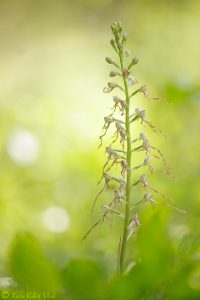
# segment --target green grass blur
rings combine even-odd
[[[41,299],[76,300],[194,300],[200,299],[200,122],[200,70],[199,66],[200,52],[200,2],[196,0],[126,0],[122,1],[106,0],[48,0],[0,0],[0,214],[0,299],[4,299],[3,290],[8,292],[7,299],[16,299],[17,295],[27,297],[27,292],[32,293],[32,299],[37,299],[37,292]],[[160,148],[165,155],[176,176],[175,181],[160,172],[151,175],[150,184],[174,199],[174,204],[188,212],[184,215],[163,206],[153,209],[146,204],[139,212],[142,225],[136,238],[130,239],[126,263],[131,270],[121,279],[116,277],[117,248],[123,221],[114,219],[111,228],[106,222],[94,230],[82,244],[80,240],[88,229],[101,214],[101,205],[109,202],[112,194],[108,192],[100,198],[95,211],[91,213],[92,202],[98,190],[97,184],[105,157],[104,149],[97,150],[104,116],[109,114],[112,103],[112,97],[101,92],[109,79],[110,66],[106,64],[104,57],[114,55],[109,43],[111,37],[110,24],[115,20],[121,20],[128,35],[128,48],[141,59],[134,73],[139,82],[147,85],[151,95],[161,97],[161,101],[149,101],[139,97],[135,105],[147,107],[149,118],[169,136],[169,141],[145,129],[154,145]],[[60,219],[59,228],[55,228],[52,218]],[[134,158],[134,165],[140,162],[139,156]],[[141,197],[141,193],[135,192],[132,197]]]

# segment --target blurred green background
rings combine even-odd
[[[199,187],[200,165],[200,33],[200,2],[196,0],[125,0],[121,1],[107,0],[47,0],[0,0],[0,217],[0,288],[9,294],[0,294],[0,298],[15,299],[14,291],[27,296],[26,292],[39,293],[41,298],[90,300],[97,299],[158,299],[183,300],[200,299],[200,191]],[[98,189],[97,184],[105,157],[104,149],[97,150],[104,116],[109,114],[113,98],[102,91],[107,82],[110,69],[103,58],[114,55],[109,43],[111,37],[110,24],[115,20],[121,20],[129,36],[128,45],[133,56],[137,55],[140,60],[134,74],[140,83],[147,84],[151,95],[161,97],[160,101],[149,102],[142,98],[138,100],[137,107],[147,107],[149,119],[158,125],[171,139],[166,139],[149,132],[152,143],[163,151],[176,177],[175,181],[159,172],[151,176],[150,183],[157,189],[173,198],[176,206],[187,210],[185,216],[163,206],[153,209],[146,204],[140,211],[141,227],[137,236],[129,242],[126,265],[135,262],[132,270],[121,279],[115,277],[119,236],[122,229],[122,220],[114,220],[111,228],[106,222],[100,226],[81,244],[80,239],[101,213],[101,205],[108,202],[112,196],[111,191],[103,195],[97,205],[95,212],[91,213],[92,202]],[[136,157],[133,164],[138,164],[140,160]],[[134,197],[142,197],[137,191]],[[32,294],[32,299],[37,299],[37,295]]]

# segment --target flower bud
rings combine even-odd
[[[126,42],[128,37],[128,36],[125,32],[122,36],[122,43]]]
[[[134,57],[132,61],[132,65],[136,65],[139,61],[139,58],[138,57]]]
[[[139,61],[138,57],[134,57],[128,67],[129,70],[133,65],[136,65]]]
[[[117,29],[120,34],[122,30],[122,24],[119,20],[117,23]]]
[[[116,48],[115,40],[113,39],[110,40],[111,46],[115,49],[113,50],[117,51],[117,46]]]
[[[114,77],[118,74],[116,72],[112,71],[111,71],[109,75],[111,76],[109,77]]]
[[[118,22],[113,22],[111,26],[111,29],[114,36],[115,34],[115,36],[121,32],[119,29],[120,29],[120,24],[119,26]]]
[[[119,41],[118,39],[117,42],[117,46],[120,51],[122,49],[122,45]]]
[[[112,46],[115,45],[115,40],[112,38],[110,41],[110,42]]]
[[[108,87],[111,89],[113,89],[118,86],[117,85],[115,82],[108,82]]]
[[[129,57],[130,55],[130,49],[126,49],[124,53],[125,57]]]
[[[105,58],[107,59],[105,59],[107,63],[112,64],[112,59],[108,57]]]
[[[111,29],[114,35],[116,32],[116,28],[115,23],[114,21],[111,25]]]

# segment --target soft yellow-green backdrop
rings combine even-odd
[[[165,234],[175,248],[186,238],[193,239],[199,238],[200,196],[199,184],[200,168],[200,74],[199,62],[200,58],[200,2],[196,0],[170,1],[149,0],[122,1],[102,0],[50,1],[44,0],[0,0],[0,240],[0,277],[9,276],[8,260],[10,245],[17,232],[29,231],[39,240],[47,256],[56,264],[62,266],[68,259],[76,257],[92,257],[108,263],[107,268],[115,272],[116,253],[122,221],[115,221],[111,229],[107,223],[95,230],[84,243],[80,243],[81,237],[101,213],[101,205],[111,198],[109,193],[101,198],[94,213],[90,211],[95,194],[98,190],[96,184],[99,178],[105,157],[103,149],[97,151],[98,139],[103,123],[103,117],[109,113],[112,102],[112,97],[101,92],[108,81],[109,66],[105,61],[105,57],[113,55],[109,42],[111,36],[110,25],[113,20],[121,20],[129,36],[128,45],[132,54],[139,56],[140,62],[136,67],[134,75],[138,81],[147,85],[151,95],[160,97],[161,101],[138,100],[137,106],[147,106],[149,119],[156,123],[171,138],[167,140],[150,132],[152,143],[160,148],[165,154],[177,178],[172,180],[161,173],[153,175],[151,181],[156,188],[172,197],[176,206],[186,209],[187,214],[183,215],[163,206],[153,210],[150,206],[141,211],[141,218],[143,223],[152,218],[156,212],[162,216],[162,222],[154,225],[166,227]],[[63,216],[64,227],[63,232],[57,233],[45,224],[45,214],[51,206],[64,208],[68,214]],[[189,286],[195,290],[200,290],[200,247],[197,242],[191,254],[195,261],[194,271],[198,273],[197,280],[191,270],[186,280]],[[148,244],[152,239],[161,245],[165,240],[165,236],[159,241],[154,230],[146,238]],[[129,255],[135,256],[134,248],[137,241],[130,242]],[[138,163],[136,157],[134,163]],[[47,221],[51,222],[51,216]]]

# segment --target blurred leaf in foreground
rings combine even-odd
[[[80,260],[72,260],[64,271],[63,276],[64,281],[64,285],[66,289],[66,292],[70,299],[81,300],[88,300],[105,299],[104,293],[105,287],[105,272],[99,264],[94,261],[90,260],[84,260],[78,259]]]
[[[29,290],[54,292],[58,289],[59,285],[59,279],[57,271],[54,267],[44,256],[40,248],[38,241],[29,233],[23,234],[18,234],[11,245],[10,260],[9,262],[12,275],[17,282],[20,286],[22,288]]]

